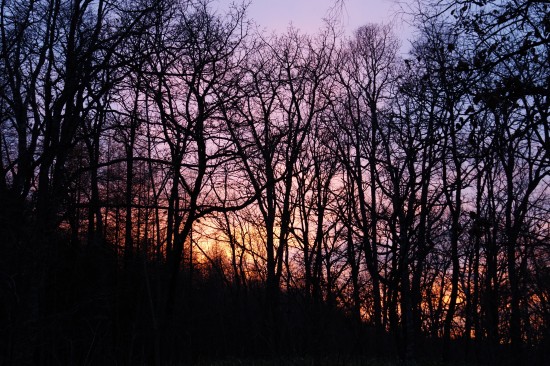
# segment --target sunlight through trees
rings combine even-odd
[[[211,1],[169,0],[109,1],[5,0],[0,3],[0,323],[3,336],[0,353],[1,364],[200,364],[232,358],[271,359],[304,357],[316,365],[342,359],[342,363],[388,358],[409,365],[425,359],[490,365],[547,364],[550,339],[550,141],[549,61],[550,5],[546,1],[472,0],[420,0],[414,16],[417,33],[407,56],[400,56],[401,44],[388,24],[366,24],[345,38],[330,21],[313,36],[290,28],[284,33],[268,35],[253,29],[246,15],[246,5],[235,4],[224,14],[213,12]]]

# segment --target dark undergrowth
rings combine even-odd
[[[59,234],[52,240],[39,242],[25,231],[10,234],[19,239],[2,242],[0,261],[2,273],[0,365],[228,365],[313,365],[399,365],[399,339],[390,333],[377,334],[368,324],[357,323],[345,308],[309,299],[299,290],[281,293],[276,313],[266,302],[265,290],[260,283],[251,282],[244,286],[231,285],[221,276],[219,270],[211,266],[184,266],[178,277],[173,315],[166,316],[168,274],[162,264],[145,260],[141,255],[127,261],[121,261],[109,247],[81,247]],[[450,361],[444,365],[510,364],[506,347],[491,351],[482,344],[453,342]],[[416,365],[441,365],[441,341],[419,336],[415,339]],[[543,347],[527,352],[526,365],[545,365],[548,357]]]

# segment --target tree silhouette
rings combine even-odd
[[[209,1],[165,0],[113,1],[1,1],[0,7],[0,359],[2,364],[214,364],[230,360],[307,364],[369,363],[380,358],[407,364],[435,361],[480,364],[547,364],[550,323],[549,238],[550,172],[548,80],[548,11],[546,1],[426,1],[415,11],[417,33],[407,56],[399,56],[399,44],[388,25],[364,25],[347,39],[330,20],[315,36],[290,28],[285,33],[268,35],[256,30],[246,16],[246,4],[234,5],[225,13],[217,12]]]

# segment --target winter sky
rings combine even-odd
[[[314,33],[323,26],[323,19],[335,14],[338,20],[344,28],[345,33],[351,35],[356,28],[367,23],[393,23],[397,34],[405,42],[407,38],[408,28],[403,20],[403,16],[398,15],[400,7],[397,0],[251,0],[248,10],[248,17],[256,22],[260,29],[270,32],[284,32],[290,25],[304,32]],[[222,10],[236,0],[215,0],[214,6],[218,5]]]

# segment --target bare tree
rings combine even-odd
[[[376,328],[381,332],[382,318],[379,271],[378,264],[378,229],[379,205],[377,201],[380,193],[377,187],[377,167],[380,139],[379,127],[380,111],[390,96],[390,90],[396,76],[398,43],[389,26],[368,25],[358,29],[343,56],[343,66],[339,71],[338,78],[343,90],[343,111],[349,118],[342,127],[346,139],[339,148],[339,154],[357,192],[351,197],[356,197],[359,207],[357,208],[359,216],[358,226],[362,237],[361,249],[364,253],[366,264],[372,279],[373,307],[372,321]],[[347,144],[351,145],[351,151],[346,146]]]

